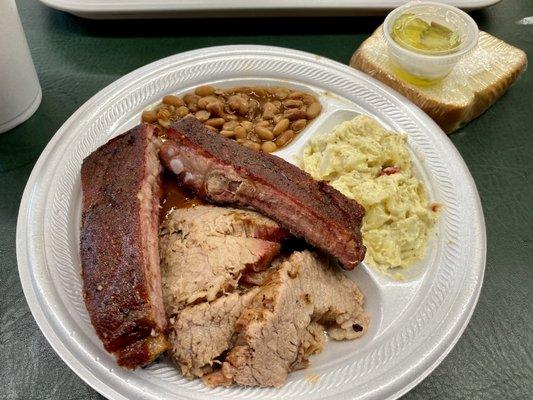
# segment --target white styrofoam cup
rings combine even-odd
[[[28,119],[37,109],[41,101],[42,94],[39,82],[23,29],[14,0],[0,0],[0,13],[3,21],[0,25],[0,133],[6,132]]]

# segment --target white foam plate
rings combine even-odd
[[[53,348],[82,379],[109,399],[359,399],[379,399],[396,398],[414,386],[439,364],[460,337],[474,309],[482,284],[486,252],[484,220],[475,184],[460,155],[437,125],[406,99],[369,77],[344,65],[315,55],[282,48],[257,46],[226,46],[203,49],[171,56],[134,71],[99,92],[71,116],[54,136],[36,163],[23,195],[17,225],[17,254],[20,277],[26,298],[36,321]],[[106,353],[92,328],[82,299],[80,274],[79,237],[81,198],[80,169],[83,158],[110,139],[138,123],[141,111],[169,93],[184,93],[201,84],[220,86],[255,85],[282,85],[315,93],[323,104],[323,113],[294,142],[276,154],[295,164],[310,137],[328,132],[335,124],[361,113],[369,114],[391,129],[406,133],[418,176],[425,182],[432,200],[442,203],[443,208],[425,259],[413,267],[407,281],[396,282],[382,276],[364,263],[349,274],[366,294],[366,307],[373,318],[368,333],[358,341],[328,342],[322,354],[311,357],[310,368],[292,373],[281,389],[233,388],[208,389],[198,380],[188,381],[167,361],[132,372],[117,367],[113,357]]]
[[[244,16],[248,17],[269,16],[294,16],[313,15],[317,16],[332,15],[371,15],[380,14],[404,4],[408,0],[259,0],[255,1],[245,0],[39,0],[43,3],[53,8],[69,12],[82,17],[98,19],[137,18],[213,17]],[[441,2],[467,10],[480,9],[497,3],[501,0],[441,0]]]

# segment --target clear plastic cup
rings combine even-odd
[[[413,76],[422,80],[431,81],[439,80],[446,76],[460,59],[467,54],[477,45],[479,32],[476,22],[467,14],[458,8],[440,3],[414,1],[397,8],[388,14],[383,25],[383,33],[388,46],[391,57],[400,67]],[[427,21],[432,21],[448,27],[459,35],[461,42],[458,47],[445,54],[436,54],[417,52],[401,46],[391,36],[392,28],[396,18],[405,13],[412,13]]]

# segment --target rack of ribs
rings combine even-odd
[[[195,191],[197,195],[212,202],[252,208],[276,221],[295,235],[304,238],[307,242],[339,260],[344,268],[350,270],[363,260],[366,250],[362,242],[360,229],[365,209],[355,201],[347,198],[327,183],[315,180],[306,172],[276,156],[255,151],[242,146],[233,140],[212,133],[203,124],[193,117],[186,117],[172,125],[167,131],[168,139],[161,148],[160,157],[164,165],[176,175],[181,183]]]
[[[160,179],[161,167],[158,157],[161,142],[150,125],[141,125],[113,139],[95,151],[83,161],[81,173],[83,195],[80,249],[85,303],[93,325],[106,350],[114,354],[119,365],[130,368],[148,364],[169,347],[165,332],[166,322],[162,296],[158,248],[158,219],[160,196]]]

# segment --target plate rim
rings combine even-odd
[[[143,1],[135,0],[117,0],[113,1],[97,0],[82,1],[78,0],[38,0],[49,7],[91,18],[104,18],[109,14],[111,18],[125,14],[127,19],[144,15],[149,17],[150,13],[165,12],[176,13],[170,17],[181,14],[191,17],[195,13],[204,17],[204,13],[223,12],[224,16],[231,15],[241,15],[245,13],[248,17],[251,12],[258,11],[267,15],[274,12],[288,12],[312,14],[314,11],[318,16],[320,11],[330,11],[331,15],[340,14],[347,11],[381,11],[390,10],[399,6],[405,2],[398,0],[361,0],[357,2],[350,0],[337,0],[333,2],[326,0],[317,0],[312,3],[298,0],[281,0],[248,2],[244,0],[231,0],[221,4],[219,0],[187,0],[177,3],[172,0]],[[447,4],[466,10],[473,10],[488,7],[500,2],[502,0],[442,0]]]
[[[27,220],[30,210],[32,196],[38,185],[38,179],[42,166],[73,123],[86,111],[99,102],[99,98],[106,98],[130,81],[141,79],[143,74],[156,70],[170,62],[198,57],[209,57],[210,53],[237,51],[286,53],[308,59],[313,58],[315,62],[323,61],[342,70],[347,73],[356,75],[361,81],[366,81],[372,86],[401,102],[411,111],[410,115],[424,125],[429,125],[442,132],[432,120],[412,103],[401,95],[374,79],[348,66],[321,56],[297,50],[271,46],[243,45],[209,47],[176,54],[153,62],[134,70],[100,90],[75,111],[55,133],[37,160],[27,181],[19,209],[16,232],[16,249],[19,275],[25,297],[31,312],[41,331],[54,350],[60,357],[83,381],[109,399],[126,399],[114,387],[91,374],[84,364],[77,360],[55,332],[46,316],[45,311],[34,290],[34,283],[30,275],[30,262],[27,251]],[[434,362],[422,371],[415,373],[413,378],[387,398],[393,399],[405,394],[431,373],[449,353],[462,335],[472,316],[479,298],[484,276],[486,261],[486,232],[481,201],[473,178],[461,155],[444,132],[442,144],[448,146],[447,150],[455,153],[457,165],[462,171],[479,210],[478,220],[480,253],[477,284],[465,306],[469,311],[461,316],[462,324],[457,324],[439,339],[431,353],[451,335],[451,339]]]

